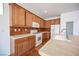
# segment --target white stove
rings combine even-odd
[[[34,35],[36,35],[36,46],[40,45],[42,42],[42,33],[38,33]]]
[[[36,46],[35,44],[36,47],[42,43],[42,33],[38,32],[36,31],[38,30],[31,30],[31,34],[35,34],[36,38]]]

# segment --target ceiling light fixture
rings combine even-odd
[[[47,10],[45,10],[44,13],[47,14]]]

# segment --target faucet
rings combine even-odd
[[[65,30],[66,32],[66,28],[63,28],[60,32],[60,34],[64,32]]]
[[[60,34],[64,32],[65,30],[66,32],[66,28],[63,28],[60,32]],[[66,38],[68,38],[68,35],[66,33]]]

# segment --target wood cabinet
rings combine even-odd
[[[31,50],[31,49],[35,48],[35,36],[31,36],[27,37],[18,39],[15,40],[15,55],[19,56],[24,55],[28,55]]]
[[[45,21],[45,28],[50,28],[51,24],[51,22],[49,21]]]
[[[51,28],[51,24],[52,25],[60,24],[60,19],[58,18],[56,19],[45,21],[45,27],[47,28]]]
[[[27,38],[29,39],[29,44],[30,46],[29,47],[30,49],[34,47],[35,47],[35,36],[31,36]]]
[[[15,4],[10,4],[10,16],[11,14],[10,18],[11,16],[10,20],[11,24],[10,22],[11,26],[18,26],[16,27],[21,26],[23,26],[21,27],[25,26],[25,9],[24,9],[16,4],[14,3]]]
[[[20,7],[19,12],[19,18],[18,22],[19,20],[19,25],[21,26],[25,26],[25,9],[24,9]]]
[[[60,19],[59,18],[55,20],[55,24],[60,24]]]
[[[26,27],[32,27],[33,16],[32,13],[31,13],[28,11],[26,11]]]
[[[25,52],[29,50],[29,42],[28,38],[23,38],[15,40],[15,55],[21,55]]]
[[[24,26],[28,27],[32,27],[32,22],[35,22],[39,23],[39,27],[42,28],[43,28],[44,24],[43,26],[44,22],[43,19],[42,19],[36,15],[32,13],[18,5],[14,3],[13,3],[11,4],[10,5],[10,26],[21,27],[26,27]]]
[[[36,15],[33,15],[33,22],[35,22],[39,23],[40,20],[39,19]]]
[[[42,22],[41,22],[40,18],[28,11],[26,11],[26,26],[28,27],[32,27],[32,22],[35,22],[39,24],[39,28],[40,27]]]
[[[40,19],[40,28],[44,28],[44,20]]]
[[[50,39],[50,33],[43,33],[42,36],[42,42],[44,42]]]
[[[42,28],[50,28],[52,26],[50,25],[60,24],[60,19],[58,18],[59,19],[48,20],[50,21],[45,21],[41,18],[32,13],[18,5],[14,3],[13,3],[11,4],[10,5],[10,26],[22,27],[26,27],[24,26],[28,27],[32,27],[32,22],[35,22],[39,23],[39,27]]]

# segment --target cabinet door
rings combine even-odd
[[[50,39],[50,33],[47,33],[46,36],[47,39]]]
[[[21,55],[26,52],[29,51],[30,48],[29,47],[30,40],[29,42],[28,38],[21,38],[16,40],[15,41],[15,55]]]
[[[19,21],[18,19],[19,23],[18,21],[19,25],[20,26],[25,26],[25,9],[24,9],[20,7],[19,8]]]
[[[44,20],[40,19],[41,20],[40,27],[43,28],[44,28]]]
[[[60,19],[56,19],[55,22],[55,24],[60,24]]]
[[[52,27],[51,26],[51,22],[50,21],[46,21],[45,23],[45,27],[48,28]]]
[[[42,40],[44,42],[50,39],[50,33],[43,33]]]
[[[28,38],[30,42],[30,49],[34,48],[35,46],[35,36],[31,36]]]
[[[19,26],[19,21],[18,23],[19,17],[19,7],[17,5],[13,4],[12,5],[12,25],[15,26]]]
[[[28,54],[28,53],[31,49],[35,47],[35,36],[29,36],[31,37],[17,39],[15,41],[15,55],[19,55],[18,56],[25,54],[23,53],[27,54]]]
[[[43,33],[42,36],[42,41],[44,42],[46,37],[45,33]]]
[[[31,13],[27,11],[26,14],[26,26],[28,27],[32,27],[32,14]]]
[[[18,39],[16,40],[15,41],[15,55],[22,55],[23,51],[23,45],[24,39]]]
[[[35,15],[33,15],[33,22],[37,22],[38,24],[39,20],[38,17]]]
[[[10,8],[11,12],[10,10],[11,18],[11,22],[12,24],[10,25],[15,26],[24,26],[25,24],[25,9],[22,8],[16,4],[10,4]]]

